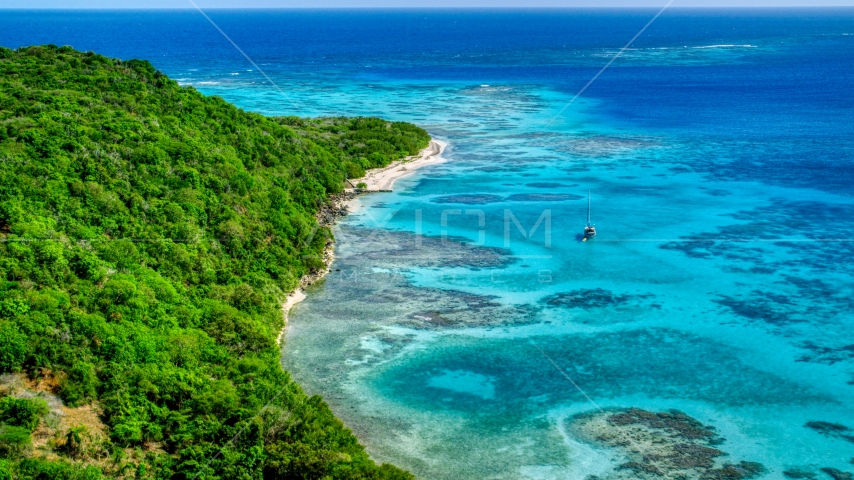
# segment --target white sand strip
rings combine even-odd
[[[441,156],[447,144],[439,140],[431,139],[429,146],[421,151],[418,156],[408,157],[393,163],[386,167],[368,170],[363,178],[349,180],[353,185],[357,185],[362,182],[368,185],[365,190],[371,191],[384,190],[391,190],[396,180],[403,177],[413,174],[418,169],[425,166],[444,162],[446,160]]]
[[[288,296],[286,301],[282,307],[283,311],[284,325],[277,339],[277,344],[281,346],[281,343],[285,334],[288,322],[288,314],[291,308],[298,303],[304,300],[306,296],[302,289],[298,288],[291,292]]]
[[[395,162],[386,167],[368,170],[364,178],[348,180],[353,186],[364,182],[367,186],[364,190],[369,191],[392,190],[396,180],[414,174],[419,169],[425,166],[437,164],[447,161],[442,155],[448,143],[432,138],[428,147],[422,150],[418,156],[409,157]],[[347,203],[348,211],[353,213],[361,209],[361,202],[356,198]]]

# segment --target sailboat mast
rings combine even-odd
[[[590,192],[588,189],[588,202],[587,221],[588,226],[590,223]]]

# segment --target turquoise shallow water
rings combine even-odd
[[[609,124],[596,115],[597,102],[584,101],[556,128],[538,121],[567,100],[555,92],[526,85],[470,85],[431,87],[397,84],[393,101],[411,109],[443,107],[427,119],[429,128],[450,142],[449,161],[398,182],[398,193],[365,197],[362,212],[347,219],[339,232],[337,270],[294,311],[284,354],[285,365],[313,391],[322,393],[379,459],[395,462],[429,478],[606,478],[610,469],[624,461],[618,454],[580,442],[566,425],[575,414],[601,408],[634,406],[651,410],[679,409],[718,428],[731,459],[762,462],[772,479],[791,467],[851,469],[852,443],[804,428],[810,420],[852,425],[850,271],[848,260],[852,204],[848,195],[747,178],[731,179],[713,172],[682,135]],[[441,236],[491,248],[489,259],[446,252]],[[580,243],[587,189],[593,192],[594,219],[601,234],[591,243]],[[546,246],[546,221],[527,239],[506,216],[509,211],[527,231],[550,210],[550,246]],[[734,155],[728,141],[706,140],[712,156]],[[805,222],[821,218],[823,242]],[[410,233],[421,233],[435,241],[417,246]],[[377,240],[385,232],[394,232],[391,239]]]
[[[645,11],[541,11],[215,12],[210,15],[282,86],[287,98],[271,87],[217,32],[191,12],[163,14],[103,12],[97,27],[87,28],[72,14],[14,13],[1,20],[0,44],[65,43],[110,54],[148,58],[178,81],[265,114],[372,115],[415,122],[449,143],[445,162],[398,181],[394,193],[361,197],[365,208],[340,223],[334,271],[292,310],[282,363],[309,392],[321,394],[378,460],[393,462],[425,478],[628,478],[616,468],[627,460],[621,451],[583,438],[575,427],[577,414],[610,408],[677,409],[713,427],[725,440],[718,448],[730,454],[717,463],[747,460],[764,464],[763,478],[780,479],[795,466],[822,479],[821,467],[854,473],[852,430],[807,428],[807,422],[827,422],[854,430],[854,335],[852,325],[854,195],[854,96],[854,10],[669,11],[573,105],[562,107],[655,12]],[[589,189],[599,235],[593,242],[580,243]]]
[[[429,478],[605,478],[625,459],[615,452],[579,441],[568,426],[575,414],[602,408],[634,406],[651,410],[679,409],[719,429],[729,461],[753,460],[766,466],[766,478],[785,478],[781,473],[796,466],[816,473],[822,466],[851,471],[852,443],[805,428],[810,420],[852,425],[850,264],[851,196],[846,193],[803,184],[783,171],[768,172],[773,179],[743,171],[729,162],[746,162],[759,171],[785,144],[658,128],[607,117],[608,100],[584,99],[553,122],[554,113],[572,97],[541,85],[495,81],[446,83],[400,81],[350,87],[347,98],[370,97],[372,113],[417,121],[450,143],[449,162],[398,182],[398,193],[364,198],[365,210],[343,222],[335,272],[294,311],[284,355],[285,365],[314,392],[322,392],[378,459],[395,462]],[[397,240],[367,241],[377,230],[458,239],[499,249],[497,265],[446,259],[441,245],[396,247]],[[601,235],[592,243],[579,243],[587,190],[593,191],[594,218]],[[506,216],[509,211],[528,231],[546,211],[550,211],[550,247],[544,223],[527,239]]]

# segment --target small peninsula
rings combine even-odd
[[[303,277],[326,269],[322,256],[333,240],[330,230],[315,218],[334,196],[343,193],[348,181],[416,154],[431,145],[428,133],[412,124],[372,118],[333,118],[263,117],[176,83],[145,61],[112,59],[93,53],[49,45],[0,50],[0,422],[0,478],[96,479],[101,478],[241,479],[260,478],[412,479],[412,475],[388,464],[377,465],[319,396],[307,396],[281,367],[277,339],[283,323],[282,306]]]

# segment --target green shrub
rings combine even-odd
[[[355,162],[349,162],[345,164],[345,167],[347,178],[360,178],[364,177],[366,173],[364,168],[359,164]]]
[[[65,436],[65,443],[60,450],[71,458],[76,459],[81,457],[83,453],[83,437],[85,434],[85,428],[80,426],[69,429]]]
[[[32,432],[38,425],[41,418],[45,416],[49,411],[48,406],[45,400],[38,398],[27,399],[21,398],[7,397],[0,398],[0,422],[7,425],[25,428],[28,432]]]
[[[13,480],[14,476],[13,475],[13,471],[12,466],[8,460],[0,459],[0,480]]]
[[[16,324],[5,320],[0,320],[0,373],[19,372],[26,357],[27,349],[27,337],[20,330]]]
[[[67,404],[71,406],[79,406],[95,398],[97,394],[96,388],[99,382],[94,365],[86,362],[79,362],[67,369],[67,377],[61,382],[59,393]]]
[[[0,425],[0,455],[7,457],[18,457],[25,453],[31,446],[32,442],[29,429],[23,427],[4,425]]]
[[[24,459],[18,466],[18,478],[29,480],[99,480],[104,478],[99,469],[93,466],[80,466],[61,461],[56,462],[52,462],[40,459]]]

